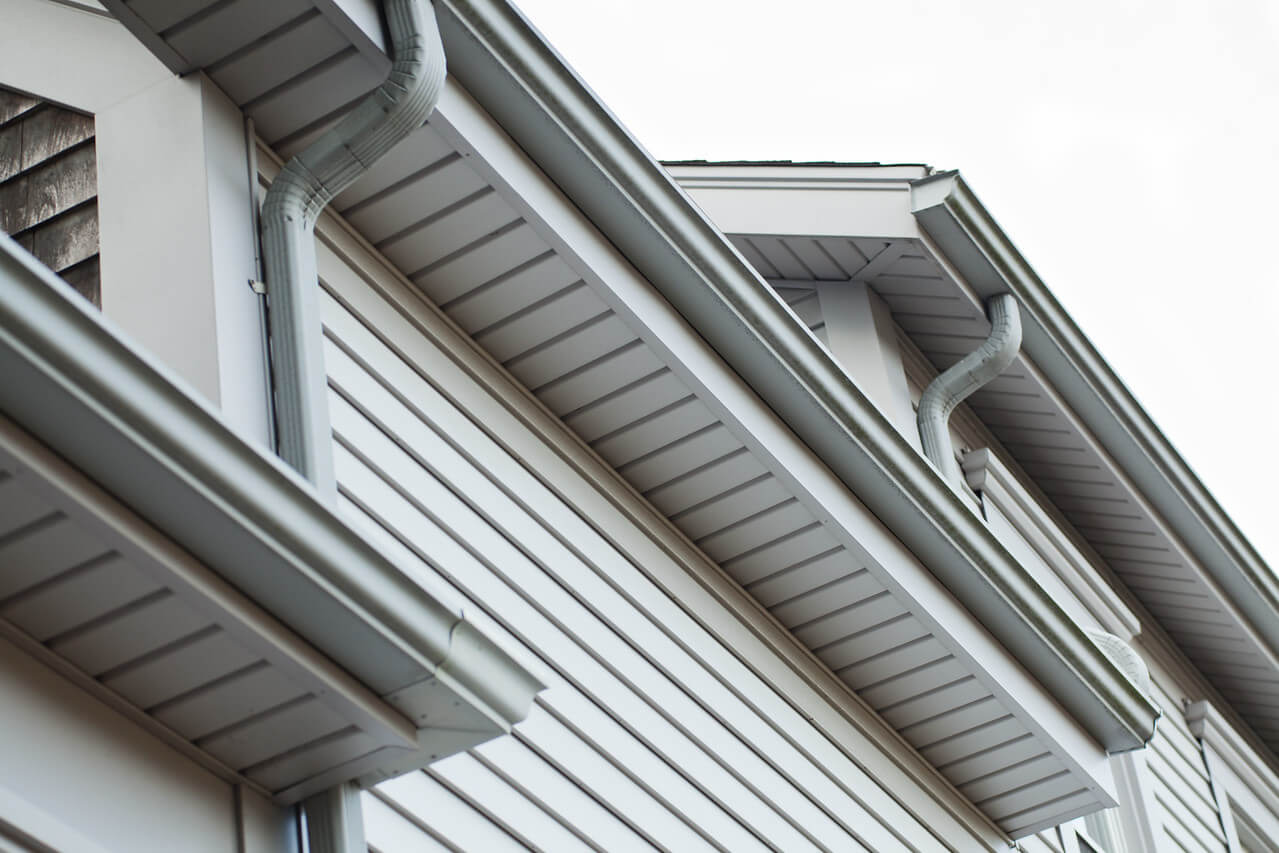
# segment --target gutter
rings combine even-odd
[[[275,457],[242,439],[178,377],[134,348],[98,313],[82,305],[65,283],[7,237],[0,233],[0,409],[1,411],[383,698],[432,677],[452,687],[502,731],[524,718],[539,685],[535,678],[417,580],[401,570],[319,498],[315,489]]]
[[[336,497],[323,344],[318,294],[314,227],[325,206],[393,147],[425,122],[439,99],[445,79],[445,55],[430,0],[382,0],[394,65],[387,79],[347,115],[284,165],[267,192],[261,210],[261,244],[268,295],[272,369],[276,381],[275,394],[278,453],[329,497]]]
[[[819,343],[795,324],[784,305],[684,194],[509,3],[478,0],[438,0],[437,11],[453,74],[653,285],[824,461],[989,629],[1105,749],[1113,752],[1142,747],[1152,735],[1158,710],[1028,574],[919,453],[913,449],[863,395]]]
[[[913,183],[912,208],[919,223],[981,297],[1009,290],[1021,304],[1024,329],[1023,348],[1104,448],[1120,466],[1248,622],[1255,635],[1264,639],[1272,655],[1279,656],[1279,578],[1249,543],[1066,312],[958,174],[952,170]]]

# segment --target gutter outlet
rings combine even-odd
[[[953,486],[958,487],[965,481],[955,457],[948,425],[951,414],[961,402],[1002,373],[1018,354],[1022,333],[1019,311],[1015,298],[1008,292],[991,297],[987,302],[987,313],[992,326],[991,333],[978,349],[970,353],[933,380],[922,394],[917,413],[917,422],[924,454]]]
[[[445,58],[434,10],[429,0],[382,0],[393,63],[388,79],[343,119],[288,162],[268,190],[261,213],[262,248],[269,303],[269,321],[279,455],[315,485],[327,501],[336,495],[319,309],[314,227],[324,208],[383,155],[426,121],[439,99],[445,79]]]

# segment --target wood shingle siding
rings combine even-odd
[[[95,305],[100,305],[100,289],[96,151],[94,118],[32,96],[0,88],[0,228],[62,277]]]

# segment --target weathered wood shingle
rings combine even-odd
[[[94,118],[28,95],[0,88],[0,229],[8,233],[96,305],[100,304],[99,244]]]

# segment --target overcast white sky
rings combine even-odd
[[[1279,388],[1271,363],[1279,328],[1279,273],[1273,260],[1279,196],[1279,4],[1270,0],[1077,0],[1071,3],[1006,0],[882,0],[873,3],[838,0],[516,0],[527,15],[649,151],[659,158],[872,160],[956,168],[1271,566],[1279,570],[1279,429]]]

